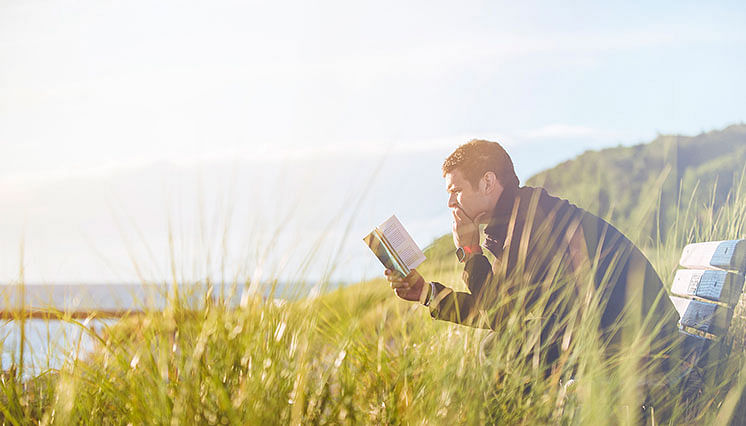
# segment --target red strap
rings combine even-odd
[[[469,254],[470,255],[477,253],[481,254],[482,250],[481,246],[477,245],[473,246],[466,246],[462,247],[465,253]]]

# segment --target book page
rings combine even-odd
[[[426,258],[424,254],[400,222],[394,215],[383,223],[379,228],[388,241],[399,256],[409,269],[417,268]]]

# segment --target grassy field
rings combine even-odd
[[[4,424],[467,424],[636,424],[643,416],[640,406],[640,352],[634,345],[624,349],[611,360],[604,358],[605,344],[597,332],[598,309],[573,312],[583,316],[555,369],[548,375],[538,356],[547,344],[537,340],[537,327],[519,310],[512,310],[494,333],[430,319],[427,308],[398,300],[382,278],[329,292],[315,298],[280,304],[261,297],[246,297],[237,310],[217,303],[185,304],[183,295],[173,295],[165,311],[132,316],[91,336],[97,343],[92,352],[70,354],[62,367],[24,378],[22,358],[3,372],[0,384],[0,414]],[[722,209],[682,204],[678,219],[665,242],[633,235],[667,284],[672,281],[681,249],[686,242],[744,238],[746,210],[746,192],[740,184]],[[744,309],[738,306],[731,337],[738,343],[723,364],[724,373],[705,387],[695,401],[683,402],[680,393],[670,393],[671,413],[646,411],[647,422],[725,423],[734,416],[746,379],[742,374]],[[427,279],[451,284],[460,282],[460,271],[452,256],[449,237],[442,238],[427,249],[428,262],[419,269]],[[87,325],[68,320],[89,334]],[[236,283],[237,292],[250,283]]]

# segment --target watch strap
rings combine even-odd
[[[456,254],[459,262],[462,263],[466,260],[467,256],[470,256],[474,254],[482,254],[481,246],[478,245],[470,246],[457,247]]]
[[[470,255],[473,254],[477,253],[481,254],[482,250],[480,245],[475,245],[473,246],[464,246],[463,248],[464,252],[465,252]]]

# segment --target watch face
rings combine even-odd
[[[463,262],[465,258],[466,253],[462,247],[458,247],[456,250],[456,254],[459,262]]]

